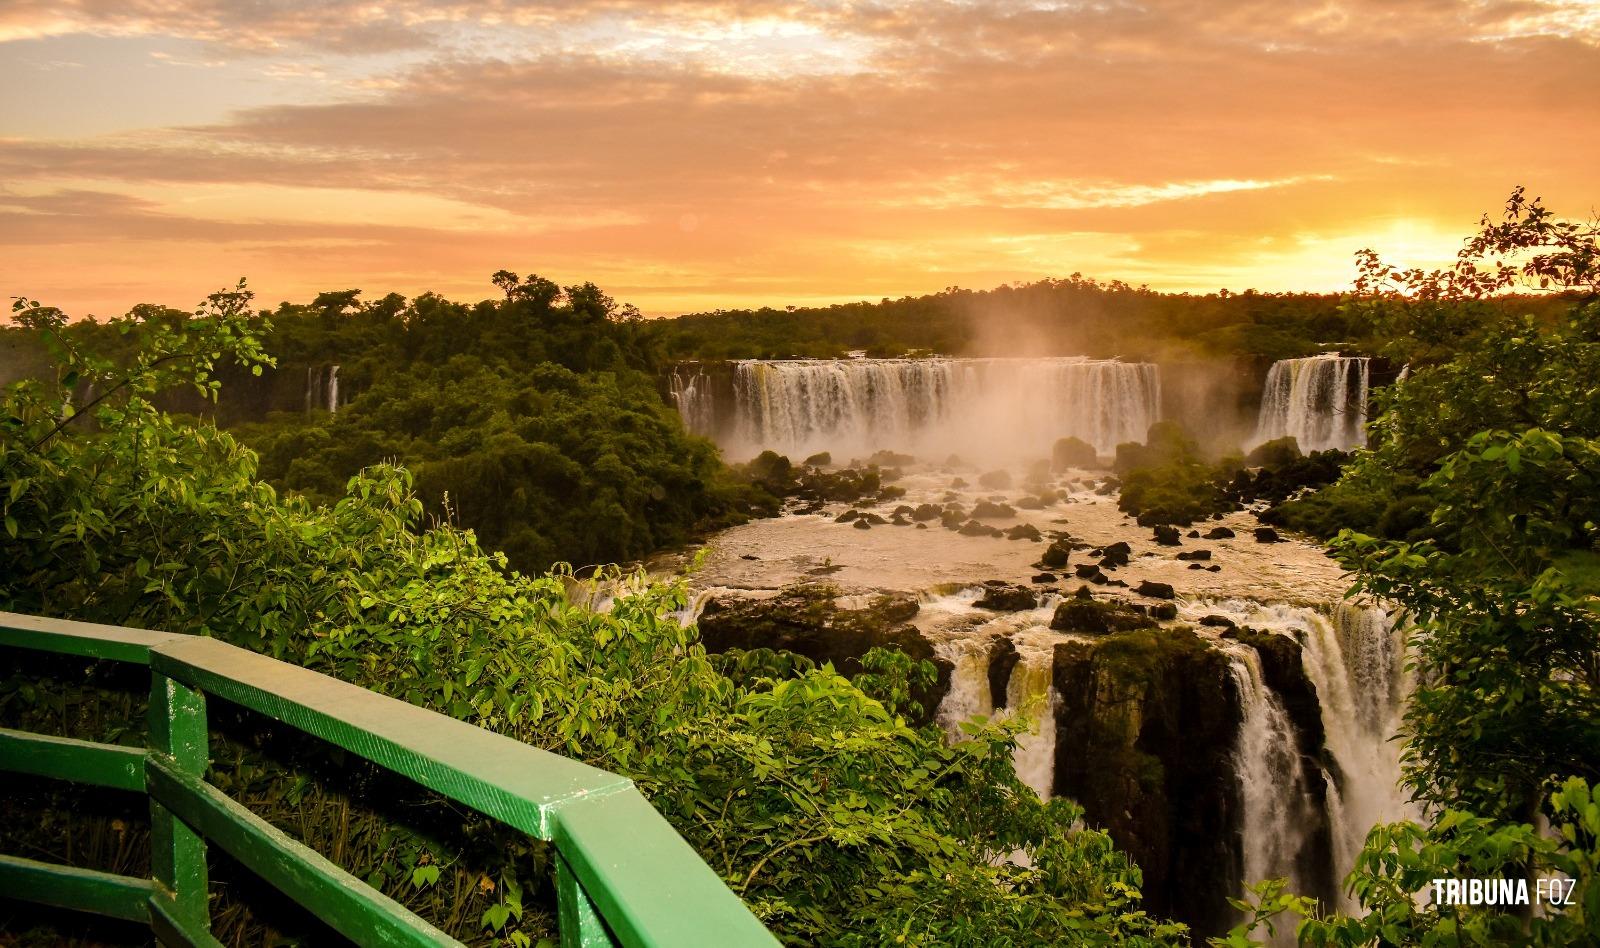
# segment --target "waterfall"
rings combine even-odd
[[[1340,603],[1328,615],[1312,613],[1309,633],[1303,640],[1302,660],[1306,672],[1317,688],[1327,749],[1338,770],[1330,787],[1329,812],[1335,867],[1341,879],[1351,868],[1373,824],[1421,817],[1400,786],[1399,745],[1392,739],[1398,730],[1409,685],[1404,669],[1403,633],[1382,608]],[[1341,892],[1342,910],[1355,911],[1359,906]]]
[[[1235,755],[1241,797],[1243,836],[1243,880],[1248,885],[1265,878],[1288,877],[1293,891],[1307,892],[1308,881],[1299,869],[1312,842],[1308,830],[1317,823],[1317,804],[1306,779],[1294,728],[1280,699],[1264,682],[1259,656],[1253,648],[1224,640],[1222,644],[1231,659],[1230,670],[1239,691],[1243,715]]]
[[[951,453],[992,459],[1044,455],[1057,438],[1075,436],[1091,443],[1103,454],[1112,453],[1119,442],[1144,440],[1148,427],[1159,418],[1160,384],[1156,365],[1074,357],[1027,359],[882,359],[743,361],[735,364],[734,390],[736,441],[730,448],[750,455],[767,448],[795,457],[825,450],[863,456],[884,447],[941,459]],[[676,399],[692,428],[702,413],[693,384],[685,384]]]
[[[1306,358],[1283,360],[1274,363],[1268,373],[1259,410],[1256,444],[1292,435],[1303,452],[1332,449],[1345,450],[1365,444],[1370,359],[1362,357],[1346,357],[1333,353]]]
[[[990,641],[982,636],[943,638],[935,642],[935,653],[953,664],[949,689],[936,711],[936,719],[953,741],[961,739],[960,724],[976,716],[990,714],[994,707],[988,676]]]
[[[325,366],[308,366],[305,399],[306,411],[321,410],[336,414],[339,404],[339,364]]]
[[[669,392],[687,430],[695,434],[710,436],[716,432],[716,406],[711,390],[711,377],[699,366],[677,366],[672,369],[668,381]]]
[[[1017,776],[1044,800],[1051,799],[1054,781],[1056,740],[1056,720],[1055,709],[1058,699],[1052,684],[1053,654],[1049,647],[1033,648],[1025,646],[1019,649],[1020,659],[1012,671],[1007,688],[1007,707],[1014,712],[1020,710],[1032,716],[1034,722],[1031,728],[1019,735],[1014,756],[1014,765]]]

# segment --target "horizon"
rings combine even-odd
[[[0,13],[0,62],[17,80],[0,91],[0,292],[36,298],[75,316],[117,316],[139,302],[185,308],[244,274],[263,303],[347,288],[492,299],[488,275],[501,266],[568,285],[589,281],[653,317],[737,309],[806,307],[931,295],[953,286],[990,288],[1078,272],[1167,292],[1346,292],[1363,247],[1405,266],[1440,266],[1518,184],[1562,216],[1592,216],[1600,186],[1600,102],[1567,92],[1600,72],[1600,6],[1585,1],[1345,0],[1293,8],[1236,0],[1195,11],[1180,3],[784,3],[761,1],[517,5],[294,3],[253,10],[190,0],[123,6],[80,0],[69,5],[21,2]]]

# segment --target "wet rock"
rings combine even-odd
[[[903,467],[913,464],[916,460],[913,455],[899,453],[889,450],[880,450],[871,455],[867,460],[868,464],[883,467]]]
[[[1058,605],[1049,625],[1055,631],[1102,635],[1118,631],[1150,627],[1154,624],[1147,616],[1138,612],[1125,603],[1114,601],[1103,601],[1075,596],[1064,600]]]
[[[911,516],[915,511],[914,507],[907,505],[899,505],[894,509],[893,514],[896,516]]]
[[[1156,544],[1164,546],[1181,546],[1180,533],[1177,527],[1166,525],[1158,525],[1153,528],[1153,534]]]
[[[1010,473],[1004,470],[994,470],[982,474],[979,478],[979,484],[986,489],[995,490],[1005,490],[1010,488],[1013,482]]]
[[[1176,558],[1181,561],[1199,561],[1210,560],[1212,555],[1211,550],[1199,550],[1187,551],[1178,553]]]
[[[928,529],[927,523],[916,523],[915,528],[920,530],[924,530]]]
[[[855,509],[851,509],[835,518],[835,522],[840,523],[848,523],[859,519],[862,515],[861,511]]]
[[[1072,469],[1092,468],[1100,466],[1096,448],[1081,439],[1074,437],[1068,437],[1057,440],[1052,449],[1051,467],[1056,473]]]
[[[1039,530],[1031,524],[1021,524],[1011,528],[1004,533],[1009,540],[1019,540],[1042,541],[1042,536]]]
[[[911,511],[910,515],[912,519],[919,522],[939,519],[943,512],[941,508],[937,505],[929,503],[925,503],[917,506]]]
[[[1221,565],[1213,564],[1205,567],[1206,570],[1212,572],[1219,572],[1221,569]]]
[[[1105,579],[1102,585],[1124,588],[1128,588],[1128,582],[1118,579]]]
[[[1281,538],[1276,530],[1271,527],[1258,527],[1254,529],[1254,535],[1257,542],[1262,543],[1272,543],[1281,542]]]
[[[891,518],[890,523],[896,526],[908,526],[912,525],[910,521],[906,519],[901,515],[897,513]]]
[[[1203,564],[1199,563],[1190,563],[1187,568],[1191,570],[1202,570],[1205,568]]]
[[[1011,639],[1006,636],[999,636],[991,644],[989,649],[988,678],[992,699],[996,710],[1003,709],[1007,706],[1010,678],[1015,667],[1020,662],[1020,655]]]
[[[883,525],[888,523],[888,520],[877,514],[868,512],[862,514],[860,519],[872,525]]]
[[[750,561],[757,561],[761,558],[759,556],[751,554],[742,554],[739,559]]]
[[[1098,576],[1103,579],[1103,574],[1097,565],[1089,563],[1075,565],[1075,574],[1078,578],[1087,579],[1092,579]]]
[[[1131,549],[1127,543],[1120,541],[1103,548],[1101,555],[1101,561],[1099,565],[1103,568],[1113,569],[1128,565],[1131,555]]]
[[[1199,624],[1203,626],[1219,628],[1234,628],[1237,624],[1231,619],[1225,616],[1213,614],[1209,614],[1199,619]]]
[[[1200,534],[1198,530],[1191,530],[1185,535],[1189,538],[1193,539],[1200,538]]]
[[[1220,526],[1213,528],[1203,535],[1205,539],[1225,539],[1235,537],[1235,533],[1231,528]]]
[[[1015,612],[1037,608],[1038,602],[1036,594],[1029,588],[996,580],[985,582],[984,595],[974,603],[975,607],[999,611]]]
[[[1177,618],[1177,608],[1175,604],[1168,602],[1162,602],[1149,605],[1147,613],[1152,619],[1159,621],[1170,621]]]
[[[1141,595],[1153,598],[1172,599],[1175,594],[1173,588],[1170,584],[1146,580],[1140,582],[1135,592]]]
[[[948,529],[956,530],[960,529],[963,523],[963,516],[959,512],[947,511],[940,515],[940,521],[942,525]]]
[[[1029,496],[1018,500],[1016,506],[1021,509],[1030,510],[1041,510],[1044,506],[1044,502],[1037,497]]]
[[[978,503],[971,512],[971,517],[979,519],[1007,519],[1015,516],[1015,511],[1010,505],[1003,503],[997,503],[985,500]]]
[[[1039,562],[1045,567],[1058,569],[1065,568],[1068,564],[1072,547],[1069,541],[1062,539],[1055,539],[1042,553]]]
[[[852,525],[855,529],[868,530],[872,528],[872,523],[865,519],[856,519]]]
[[[805,459],[803,463],[806,466],[819,467],[828,466],[832,464],[831,452],[824,451],[810,456]]]
[[[990,535],[991,528],[975,520],[969,520],[959,528],[958,532],[963,535],[970,536],[985,536]]]
[[[1031,579],[1032,582],[1040,584],[1046,584],[1056,582],[1058,578],[1055,574],[1049,573],[1040,573],[1034,575]]]

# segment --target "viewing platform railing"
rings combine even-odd
[[[209,929],[207,845],[215,845],[358,945],[431,946],[461,944],[250,811],[204,780],[208,764],[207,694],[235,703],[344,749],[554,846],[558,921],[562,946],[773,946],[777,942],[719,877],[640,794],[631,780],[338,680],[209,638],[116,627],[0,612],[0,645],[149,666],[151,674],[147,747],[129,747],[0,728],[0,770],[146,794],[150,805],[152,878],[125,876],[0,855],[0,892],[8,897],[146,923],[163,945],[218,946]]]

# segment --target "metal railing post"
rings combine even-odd
[[[150,803],[153,878],[164,896],[169,897],[172,910],[202,931],[209,930],[209,904],[207,857],[205,840],[152,796]],[[208,735],[204,694],[159,673],[153,673],[149,706],[149,740],[152,753],[166,756],[177,769],[203,780],[208,764]]]

